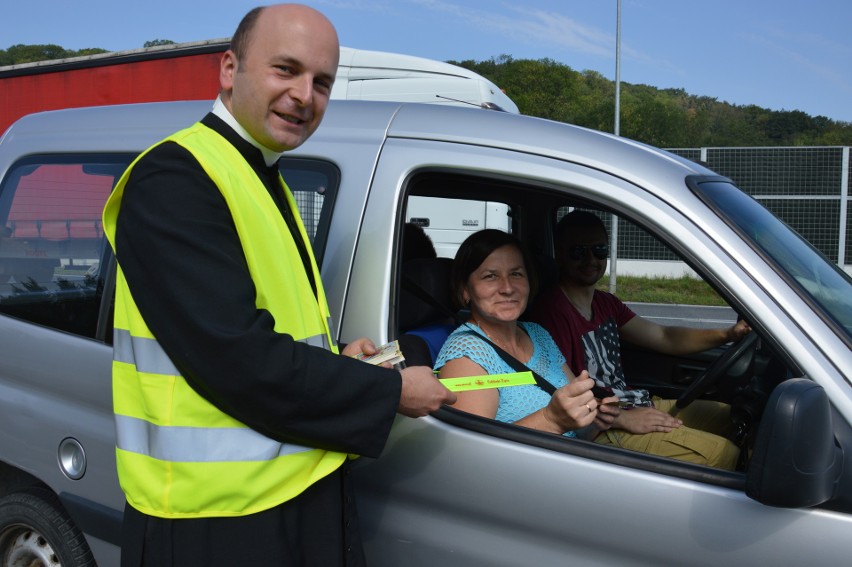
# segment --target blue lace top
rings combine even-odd
[[[450,360],[466,357],[483,368],[489,375],[496,374],[510,373],[515,371],[497,353],[488,343],[469,333],[474,332],[485,337],[484,332],[476,325],[472,323],[468,325],[462,325],[452,332],[440,350],[435,367],[437,371]],[[529,322],[519,322],[520,327],[530,336],[534,351],[529,361],[521,361],[557,388],[564,387],[568,382],[562,367],[566,360],[547,331],[538,324]],[[551,396],[536,385],[524,385],[498,388],[499,399],[496,420],[512,423],[531,414],[547,405]],[[570,437],[575,437],[574,432],[570,431],[564,434]]]

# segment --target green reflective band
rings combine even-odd
[[[171,462],[234,462],[267,461],[286,455],[311,451],[313,448],[290,444],[283,444],[267,437],[249,428],[206,428],[157,426],[141,419],[118,415],[116,417],[117,447],[122,450],[151,457],[159,460]]]
[[[478,376],[439,379],[447,389],[455,392],[505,387],[525,385],[532,385],[536,383],[530,371],[513,373]]]

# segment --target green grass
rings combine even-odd
[[[704,281],[684,276],[679,278],[654,278],[627,276],[618,276],[616,280],[616,294],[623,301],[651,303],[700,305],[727,305],[720,296]],[[598,288],[608,292],[609,277],[605,276],[598,284]]]

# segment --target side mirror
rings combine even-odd
[[[770,397],[760,423],[746,480],[746,495],[759,502],[771,506],[789,508],[801,508],[815,506],[828,501],[833,497],[842,471],[842,451],[834,439],[829,400],[822,387],[807,378],[789,379],[777,386]]]

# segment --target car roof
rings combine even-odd
[[[454,107],[444,108],[411,104],[400,108],[388,129],[388,137],[427,139],[507,149],[530,154],[550,157],[598,169],[646,187],[670,185],[672,181],[677,181],[679,186],[687,175],[717,175],[699,164],[658,148],[619,136],[574,125],[529,116]]]
[[[332,100],[321,128],[294,155],[316,153],[322,143],[337,139],[372,141],[378,145],[386,138],[403,138],[449,142],[477,146],[493,147],[558,159],[605,171],[648,189],[672,187],[672,182],[685,189],[683,179],[689,174],[708,175],[714,173],[696,163],[656,148],[614,135],[555,121],[483,109],[409,103]],[[23,117],[7,130],[0,145],[0,163],[6,141],[15,141],[16,154],[84,151],[138,152],[175,131],[192,124],[212,108],[212,101],[177,101],[69,109],[36,113]]]

